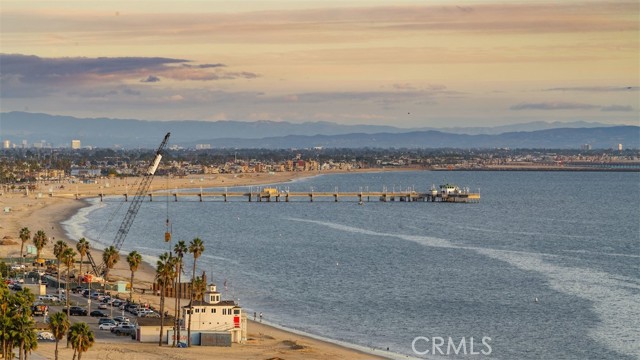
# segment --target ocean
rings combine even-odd
[[[163,243],[167,213],[172,225],[173,241],[201,238],[207,248],[197,264],[199,272],[205,271],[209,280],[216,283],[224,298],[237,300],[249,316],[262,311],[266,323],[398,359],[480,358],[509,359],[640,359],[640,172],[426,172],[415,171],[321,175],[275,186],[292,191],[370,191],[415,189],[424,192],[434,184],[454,183],[482,194],[480,204],[370,201],[358,206],[357,199],[299,199],[289,202],[253,202],[205,198],[204,203],[191,196],[176,201],[155,197],[153,202],[144,201],[122,248],[123,255],[134,249],[145,255],[144,259],[154,264],[157,256],[174,245]],[[99,248],[110,246],[127,207],[120,196],[101,202],[96,198],[63,226],[74,241],[83,236]],[[193,262],[187,257],[187,270]]]

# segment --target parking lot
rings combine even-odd
[[[74,315],[70,315],[70,322],[73,324],[77,322],[84,322],[88,324],[90,328],[94,333],[97,341],[120,342],[133,342],[131,336],[117,335],[106,329],[99,329],[99,322],[103,317],[88,316],[92,311],[96,311],[101,302],[96,299],[92,299],[89,307],[89,299],[84,297],[80,294],[70,293],[70,303],[72,307],[77,306],[88,311],[86,316]],[[136,316],[130,313],[115,307],[106,304],[106,309],[99,310],[103,313],[106,314],[108,318],[123,317],[130,319],[130,324],[136,324],[137,320]],[[61,311],[66,311],[65,302],[55,302],[48,300],[44,300],[41,302],[49,306],[48,315]],[[55,296],[57,289],[47,289],[46,299]],[[44,316],[35,316],[36,322],[44,322]],[[40,302],[36,296],[36,303]]]

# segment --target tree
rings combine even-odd
[[[177,279],[175,289],[176,289],[175,298],[175,329],[174,346],[175,344],[175,338],[180,339],[180,326],[181,304],[181,276],[183,265],[183,259],[184,255],[189,251],[184,240],[180,240],[177,244],[174,245],[174,252],[176,256],[176,269]]]
[[[28,354],[33,350],[37,349],[38,345],[38,341],[35,329],[35,320],[31,319],[29,321],[33,324],[33,328],[25,333],[23,346],[24,358],[26,360],[28,359]]]
[[[195,281],[194,282],[194,287],[193,291],[195,300],[199,301],[203,301],[204,295],[206,291],[206,276],[204,272],[203,271],[203,275],[201,277],[197,277]]]
[[[30,317],[30,311],[21,313],[12,319],[13,325],[9,332],[11,338],[13,338],[13,344],[18,344],[19,358],[20,360],[24,359],[26,360],[27,354],[33,349],[37,348],[37,338],[35,334],[35,322],[31,316]]]
[[[138,269],[138,268],[142,261],[142,257],[137,251],[133,251],[128,254],[126,260],[129,265],[129,266],[131,273],[130,288],[130,292],[129,301],[132,301],[133,290],[134,278],[134,274]]]
[[[41,254],[41,250],[45,247],[48,241],[48,239],[46,233],[42,230],[38,230],[34,236],[33,238],[33,242],[36,247],[37,251],[37,258],[39,259]]]
[[[197,260],[201,255],[204,251],[204,247],[203,243],[201,239],[196,237],[190,242],[189,247],[189,253],[193,254],[194,259],[191,283],[190,300],[188,316],[189,315],[188,323],[187,338],[189,348],[191,345],[191,324],[193,308],[192,307],[194,291],[194,287],[196,264]]]
[[[69,317],[63,312],[57,312],[49,317],[48,324],[51,331],[55,339],[55,359],[58,360],[58,346],[59,342],[66,334],[70,327]]]
[[[67,316],[70,316],[69,311],[70,313],[70,306],[69,302],[70,300],[69,287],[70,273],[75,261],[76,252],[71,248],[66,248],[63,254],[62,258],[64,263],[67,268],[67,275],[65,285],[66,300]]]
[[[35,323],[31,315],[31,310],[35,297],[28,289],[24,289],[15,293],[11,294],[3,283],[1,293],[3,298],[1,302],[2,316],[1,320],[3,331],[3,356],[7,358],[11,357],[12,350],[17,344],[20,359],[26,357],[29,352],[37,346],[37,340],[35,334]]]
[[[62,260],[64,251],[68,248],[68,246],[64,241],[60,240],[58,240],[54,245],[54,256],[56,257],[57,261],[57,276],[58,290],[60,287],[60,267]]]
[[[103,253],[103,261],[107,267],[104,275],[104,279],[107,280],[108,274],[109,272],[115,265],[119,260],[120,259],[120,255],[117,250],[114,246],[109,246],[111,247],[106,248]]]
[[[31,234],[30,230],[26,227],[24,227],[20,230],[19,234],[19,238],[21,239],[21,248],[20,255],[22,259],[23,257],[23,251],[25,243],[31,238]]]
[[[161,319],[159,341],[159,346],[162,346],[163,331],[165,314],[164,310],[165,302],[165,294],[167,286],[172,283],[175,276],[175,258],[169,253],[165,253],[161,255],[157,263],[156,274],[155,280],[161,288],[160,299],[160,313]]]
[[[94,333],[92,332],[87,324],[83,322],[79,322],[72,325],[69,330],[67,337],[70,342],[73,349],[74,349],[73,360],[75,360],[77,353],[78,357],[78,360],[81,360],[82,353],[87,352],[92,345],[94,344],[95,340]]]
[[[89,243],[84,237],[80,239],[76,245],[76,249],[80,255],[80,265],[79,274],[81,275],[83,274],[82,269],[83,260],[87,253],[90,247]],[[79,285],[81,280],[81,276],[77,276],[78,283]]]

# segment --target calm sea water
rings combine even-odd
[[[490,337],[491,355],[456,355],[450,350],[448,358],[543,359],[632,359],[640,357],[640,174],[595,172],[397,172],[389,173],[325,175],[277,186],[296,191],[357,191],[413,188],[422,191],[447,181],[482,192],[480,204],[459,204],[379,202],[375,198],[359,207],[355,198],[335,203],[330,199],[309,203],[307,199],[287,203],[199,201],[194,197],[167,202],[161,199],[143,203],[122,250],[124,254],[136,249],[150,262],[170,247],[162,241],[168,211],[175,240],[201,237],[207,248],[197,267],[218,284],[225,297],[238,300],[248,313],[263,312],[267,322],[366,349],[389,349],[392,357],[443,358],[438,356],[416,354],[411,347],[416,336],[416,351],[433,350],[423,338],[452,338],[456,345],[464,340],[468,354],[471,336],[475,339],[476,352],[482,350],[481,337]],[[72,238],[86,237],[110,246],[127,206],[116,213],[121,197],[102,202],[94,201],[64,225]],[[116,219],[104,228],[110,216]]]

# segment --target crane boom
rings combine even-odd
[[[148,191],[162,157],[163,151],[167,143],[171,133],[167,133],[157,150],[155,157],[147,169],[137,189],[134,197],[116,234],[116,235],[112,244],[118,252],[120,250],[141,205]],[[105,275],[108,270],[104,263],[97,266],[92,256],[87,251],[87,256],[89,259],[92,266],[93,270],[96,275]]]

